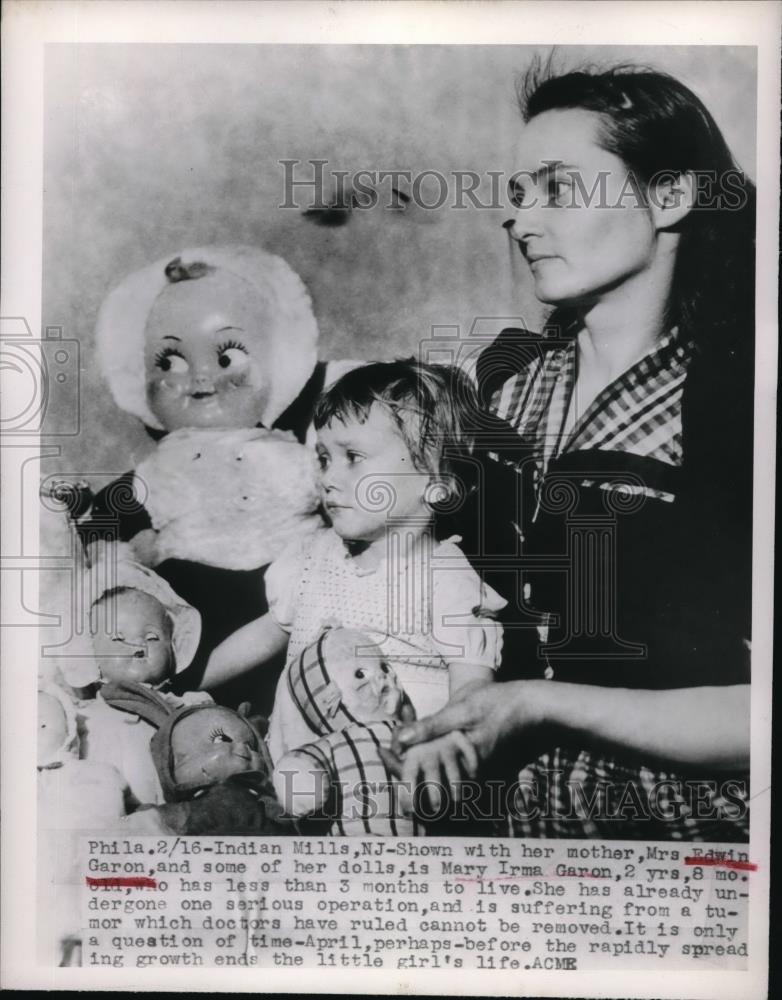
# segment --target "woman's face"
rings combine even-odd
[[[151,411],[167,431],[189,427],[224,428],[253,427],[261,421],[268,397],[267,366],[263,357],[264,335],[269,325],[268,310],[260,294],[245,280],[224,271],[218,270],[201,278],[181,281],[168,286],[155,302],[146,327],[145,362],[148,400]]]
[[[538,300],[555,305],[593,303],[651,266],[656,248],[656,231],[651,214],[623,160],[598,145],[600,114],[581,109],[545,111],[532,119],[523,130],[518,167],[511,188],[518,209],[511,231],[530,267]]]

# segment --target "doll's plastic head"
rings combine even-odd
[[[217,268],[196,279],[178,280],[163,290],[152,307],[145,330],[145,365],[149,409],[167,431],[189,427],[212,428],[220,427],[249,428],[261,422],[268,402],[270,375],[270,350],[263,333],[270,327],[269,305],[256,287],[246,280],[224,269]]]
[[[240,773],[259,770],[258,738],[254,730],[244,718],[232,710],[218,706],[205,706],[198,712],[185,715],[172,727],[170,738],[171,770],[176,785],[210,784]]]
[[[158,729],[150,741],[150,748],[165,800],[169,802],[185,800],[214,784],[232,776],[252,771],[270,773],[271,767],[261,737],[243,713],[209,703],[175,707],[157,692],[144,685],[123,679],[105,685],[103,696],[112,707],[138,715]]]
[[[130,275],[106,297],[98,317],[96,335],[100,363],[119,407],[139,417],[150,428],[167,431],[189,427],[270,427],[302,390],[315,365],[318,331],[307,290],[299,277],[282,258],[250,246],[186,248]]]
[[[100,677],[107,682],[123,677],[142,683],[158,686],[171,678],[174,672],[174,658],[172,644],[173,625],[166,610],[157,598],[134,588],[120,588],[105,592],[92,606],[93,648]]]
[[[411,705],[380,648],[357,629],[328,629],[291,664],[288,675],[290,693],[310,728],[319,735],[339,731],[352,724],[378,722],[409,721],[413,716]]]
[[[110,555],[93,566],[85,581],[90,598],[90,627],[93,657],[73,657],[63,661],[61,671],[67,683],[79,688],[102,681],[115,680],[122,677],[153,685],[162,684],[191,663],[199,643],[201,631],[201,620],[199,612],[181,599],[163,579],[150,569],[128,559],[112,559]]]
[[[62,690],[52,685],[39,685],[38,696],[38,719],[37,766],[41,769],[55,767],[74,757],[78,743],[76,720],[73,704]]]

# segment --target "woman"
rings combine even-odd
[[[399,732],[404,778],[454,782],[505,743],[522,781],[506,805],[512,832],[524,835],[744,840],[747,835],[745,774],[749,757],[749,638],[750,634],[754,242],[754,189],[735,165],[717,126],[698,98],[678,81],[660,73],[624,67],[607,72],[576,72],[541,80],[539,71],[528,74],[522,95],[523,131],[519,169],[511,183],[517,210],[510,232],[532,272],[536,296],[556,308],[542,337],[507,329],[483,356],[478,375],[490,409],[514,429],[514,461],[522,477],[521,506],[504,512],[521,535],[521,597],[515,609],[515,637],[534,635],[536,649],[524,656],[519,642],[507,642],[515,681],[461,692],[442,711]],[[455,761],[435,739],[456,728],[468,734],[477,757]],[[509,492],[488,498],[493,521]]]

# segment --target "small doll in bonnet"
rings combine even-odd
[[[88,593],[92,655],[63,659],[59,667],[64,679],[71,687],[93,696],[78,701],[77,710],[81,733],[81,756],[85,761],[110,763],[116,767],[128,786],[128,808],[141,803],[162,801],[163,795],[149,750],[149,742],[154,730],[138,716],[114,710],[103,697],[104,686],[111,681],[127,679],[157,690],[174,708],[184,703],[211,702],[211,696],[189,692],[179,697],[169,691],[173,678],[190,664],[198,644],[200,633],[200,617],[197,611],[181,599],[164,580],[151,570],[131,560],[99,560],[83,580]]]
[[[157,570],[203,617],[202,643],[188,678],[182,678],[181,689],[197,687],[208,654],[221,640],[266,610],[262,573],[287,543],[320,524],[313,453],[306,446],[314,402],[322,388],[352,364],[327,365],[316,360],[318,330],[305,284],[283,259],[258,248],[243,246],[204,247],[174,253],[126,277],[105,299],[95,327],[99,361],[117,406],[139,418],[159,444],[148,458],[97,494],[90,510],[79,518],[78,526],[85,548],[97,541],[119,541],[131,544],[136,559]]]
[[[239,711],[212,704],[173,705],[149,687],[123,677],[106,684],[105,698],[115,711],[142,717],[152,729],[150,752],[163,792],[163,803],[143,806],[121,822],[120,833],[143,835],[283,835],[293,832],[292,824],[283,817],[270,780],[271,763],[260,733],[247,715],[248,705],[241,705]]]

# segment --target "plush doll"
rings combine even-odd
[[[174,253],[126,277],[106,298],[98,316],[96,334],[99,361],[118,407],[141,419],[151,435],[160,441],[156,452],[97,494],[90,508],[77,517],[83,545],[119,540],[131,544],[136,559],[154,568],[203,616],[202,645],[183,687],[196,687],[209,653],[222,639],[266,610],[262,572],[293,536],[300,537],[321,522],[312,449],[305,447],[315,400],[324,386],[354,364],[316,362],[318,330],[308,293],[299,276],[278,256],[247,246],[204,247]]]
[[[288,677],[289,692],[315,738],[312,742],[284,755],[278,762],[274,772],[275,790],[287,814],[299,817],[315,814],[331,821],[330,832],[334,835],[410,836],[420,832],[412,815],[410,797],[401,784],[394,779],[384,764],[379,748],[389,749],[396,724],[414,719],[413,708],[378,646],[357,630],[339,628],[327,630],[291,664]]]
[[[123,821],[123,831],[139,834],[218,835],[283,835],[294,831],[291,824],[283,818],[270,781],[271,764],[259,732],[247,717],[245,705],[239,712],[213,704],[187,705],[175,708],[158,693],[146,686],[128,680],[119,680],[106,685],[103,696],[113,708],[143,717],[156,730],[150,742],[150,749],[163,792],[165,804],[144,806]]]
[[[37,798],[38,818],[38,892],[45,905],[38,908],[41,919],[38,938],[39,954],[42,963],[52,965],[73,964],[73,951],[78,948],[80,899],[83,876],[80,869],[78,851],[79,835],[90,831],[116,829],[125,811],[125,783],[119,772],[110,764],[80,760],[75,707],[63,689],[53,684],[39,683],[38,698]]]
[[[130,795],[128,805],[163,801],[163,794],[149,750],[149,742],[154,730],[140,717],[113,709],[102,696],[106,682],[125,678],[156,689],[175,707],[196,702],[212,702],[211,696],[200,693],[188,693],[178,696],[166,691],[175,675],[190,664],[198,644],[200,631],[200,617],[197,611],[178,597],[167,583],[153,571],[132,561],[107,559],[97,562],[84,579],[90,611],[90,629],[93,655],[63,660],[59,668],[68,685],[94,695],[78,702],[78,717],[82,732],[82,758],[89,761],[104,761],[115,765],[127,782]]]

